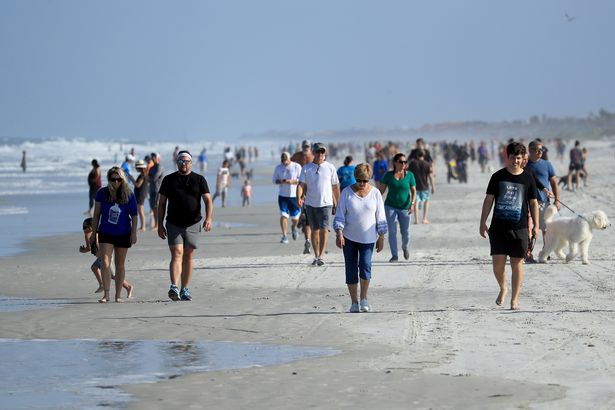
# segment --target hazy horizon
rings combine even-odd
[[[498,121],[527,120],[530,116],[583,117],[602,108],[615,111],[615,59],[608,41],[615,36],[615,3],[604,0],[577,1],[561,0],[504,2],[443,0],[438,2],[393,0],[286,1],[278,0],[218,2],[193,0],[167,1],[99,1],[66,0],[38,1],[6,0],[0,2],[0,51],[4,57],[0,70],[0,136],[35,139],[56,137],[130,140],[226,140],[273,131],[305,133],[326,130],[419,127],[425,124],[452,121]]]

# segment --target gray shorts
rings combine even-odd
[[[332,210],[332,206],[318,207],[305,206],[307,219],[309,226],[313,229],[329,229],[330,223],[330,217]]]
[[[167,238],[169,246],[178,245],[190,246],[191,248],[196,249],[198,248],[198,243],[199,235],[202,229],[202,224],[200,221],[188,227],[182,227],[174,225],[166,221]]]

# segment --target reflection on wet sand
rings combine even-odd
[[[0,339],[0,355],[3,359],[3,364],[0,368],[0,400],[3,408],[86,408],[100,406],[120,407],[130,400],[130,396],[122,391],[120,387],[125,384],[148,383],[190,373],[280,364],[298,360],[337,354],[335,349],[248,343],[191,341],[140,340],[28,340]]]

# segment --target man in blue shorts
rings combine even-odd
[[[288,220],[290,217],[292,226],[291,229],[293,241],[297,239],[298,233],[297,225],[301,214],[301,209],[298,204],[296,191],[301,171],[301,165],[290,160],[291,156],[288,152],[281,153],[281,163],[277,165],[273,172],[272,183],[279,185],[279,190],[278,203],[281,215],[280,218],[280,225],[282,232],[281,243],[289,243],[287,234],[288,230]]]
[[[181,151],[177,154],[176,161],[178,170],[164,177],[162,181],[159,193],[158,214],[158,234],[161,239],[167,239],[171,254],[170,273],[171,284],[168,293],[170,299],[176,301],[191,301],[192,297],[188,289],[192,274],[192,259],[194,250],[198,247],[198,240],[201,230],[210,231],[212,227],[213,209],[213,203],[207,182],[202,175],[192,172],[192,155],[187,151]],[[205,219],[201,225],[201,200],[205,205]],[[168,213],[166,217],[166,227],[164,223],[168,202]],[[181,277],[181,292],[179,287]]]

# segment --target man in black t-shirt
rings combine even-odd
[[[188,289],[192,274],[192,258],[193,252],[198,246],[198,237],[201,230],[210,231],[212,226],[213,210],[213,203],[207,182],[203,176],[192,172],[192,157],[188,151],[180,151],[177,155],[176,160],[178,171],[164,177],[159,190],[158,217],[158,234],[161,239],[167,239],[171,253],[170,274],[171,285],[168,294],[170,299],[176,301],[180,300],[189,301],[193,298]],[[205,204],[205,219],[201,225],[201,199]],[[181,277],[181,292],[178,286]],[[166,226],[164,225],[165,213],[166,213]]]
[[[510,256],[510,263],[512,270],[512,283],[511,310],[519,310],[518,300],[524,272],[523,260],[529,246],[528,223],[528,211],[534,222],[532,230],[532,237],[537,237],[539,229],[538,206],[535,179],[521,167],[527,150],[523,144],[516,142],[512,142],[507,146],[508,164],[506,168],[501,169],[493,174],[488,185],[482,209],[479,232],[482,237],[489,236],[494,274],[501,289],[496,300],[496,305],[502,305],[508,290],[506,283],[505,270],[507,256]],[[487,227],[487,218],[493,206],[494,210],[490,227]]]

